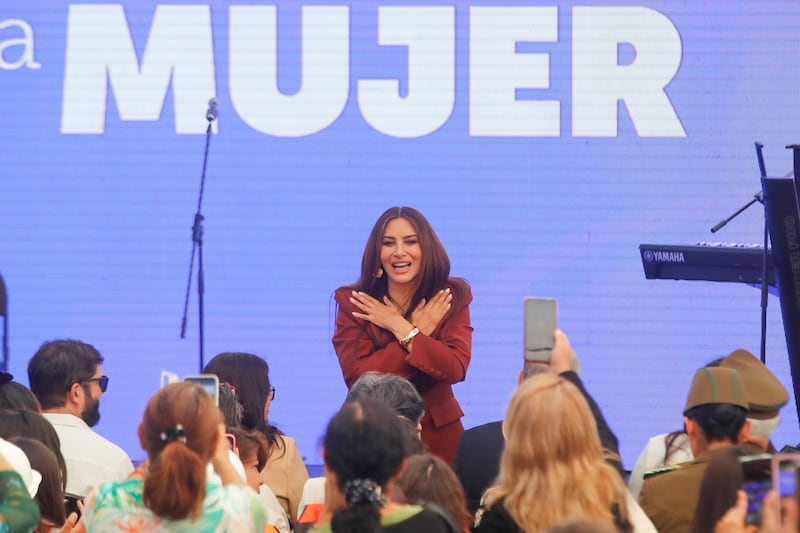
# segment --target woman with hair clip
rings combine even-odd
[[[426,412],[422,420],[422,439],[432,452],[452,465],[458,440],[463,430],[461,419],[463,413],[453,393],[452,384],[464,381],[470,360],[472,328],[470,324],[469,307],[472,298],[469,286],[464,280],[450,277],[450,260],[442,244],[427,219],[418,211],[409,207],[394,207],[385,211],[374,224],[363,252],[360,277],[354,284],[337,289],[334,296],[338,307],[333,343],[348,388],[365,372],[374,371],[399,375],[411,381],[419,392],[425,404]]]
[[[390,485],[400,469],[407,454],[410,436],[398,416],[382,403],[366,400],[357,400],[345,404],[329,423],[324,437],[325,487],[325,508],[311,532],[321,533],[376,533],[380,532],[409,533],[423,531],[429,533],[455,533],[443,516],[434,511],[415,505],[403,505],[393,502],[390,497]]]
[[[182,382],[168,385],[157,392],[148,403],[138,433],[142,447],[147,453],[148,460],[143,479],[134,477],[122,482],[106,482],[96,489],[87,502],[84,517],[87,531],[114,532],[166,531],[177,532],[263,531],[267,522],[267,514],[257,494],[247,487],[231,465],[222,417],[212,398],[196,383]],[[222,483],[206,478],[206,466],[210,461]]]

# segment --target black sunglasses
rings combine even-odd
[[[102,392],[106,392],[108,386],[109,380],[109,376],[100,376],[102,377],[84,379],[79,381],[80,383],[97,382]]]

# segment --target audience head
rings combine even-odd
[[[22,411],[0,411],[0,438],[8,440],[15,438],[29,438],[42,442],[47,448],[53,452],[59,465],[60,475],[59,479],[62,485],[62,491],[66,489],[66,464],[61,449],[60,440],[56,431],[50,422],[37,412],[21,410]]]
[[[573,516],[584,516],[599,523],[622,528],[627,524],[626,487],[616,470],[606,462],[595,420],[587,403],[576,386],[564,379],[551,374],[541,374],[522,382],[509,403],[502,426],[506,441],[500,469],[500,485],[495,493],[495,497],[505,497],[506,508],[521,529],[527,531],[539,531],[556,525]]]
[[[407,454],[408,433],[403,429],[402,422],[389,407],[378,402],[367,400],[347,402],[328,424],[324,440],[324,453],[326,477],[335,482],[335,487],[343,500],[343,504],[334,510],[331,525],[333,533],[357,531],[379,531],[380,509],[384,504],[384,493],[390,480],[397,474]]]
[[[684,412],[684,421],[693,451],[696,455],[715,443],[738,443],[741,438],[746,438],[749,425],[746,421],[748,405],[748,397],[738,371],[723,367],[697,369],[691,384]]]
[[[90,426],[96,425],[100,418],[99,402],[107,384],[107,378],[103,378],[100,368],[104,358],[93,346],[79,341],[70,340],[45,341],[28,363],[28,376],[31,389],[39,401],[44,411],[63,409],[81,418]]]
[[[244,467],[247,485],[258,492],[260,486],[264,483],[261,473],[265,466],[269,457],[269,452],[270,448],[265,436],[260,431],[250,431],[232,428],[228,430],[236,438],[236,447],[238,451],[238,456]]]
[[[570,520],[559,525],[547,529],[545,533],[615,533],[616,530],[602,524],[586,519],[570,519]]]
[[[460,531],[468,531],[471,521],[471,516],[467,509],[466,498],[464,491],[458,478],[450,466],[440,458],[430,454],[413,455],[408,458],[396,483],[397,493],[403,499],[397,498],[401,502],[412,504],[420,504],[431,502],[439,505],[450,514]]]
[[[270,382],[269,373],[269,366],[265,360],[253,354],[236,352],[227,352],[216,355],[204,368],[203,373],[217,374],[219,381],[230,384],[235,390],[236,396],[243,409],[241,426],[246,429],[263,431],[272,444],[278,432],[275,428],[267,424],[269,407],[273,397],[273,389]]]
[[[35,395],[26,387],[18,382],[14,382],[12,374],[4,373],[0,373],[0,409],[13,410],[11,411],[26,410],[37,412],[41,412],[41,406]]]
[[[738,371],[747,391],[749,412],[748,419],[751,423],[750,435],[762,439],[762,445],[768,441],[780,422],[779,410],[787,404],[789,397],[786,389],[777,378],[761,361],[748,351],[739,349],[722,359],[720,365],[725,368],[730,368]]]
[[[708,463],[701,482],[697,506],[690,531],[690,533],[705,533],[714,530],[716,524],[725,513],[737,503],[737,491],[743,487],[743,469],[738,459],[749,454],[748,450],[740,446],[728,446],[715,453]]]
[[[661,464],[665,466],[671,464],[673,455],[683,448],[683,442],[682,436],[686,435],[686,430],[684,426],[682,429],[676,430],[671,432],[665,436],[665,453]],[[726,358],[724,357],[717,357],[707,362],[704,366],[707,368],[711,368],[720,367]]]
[[[139,429],[140,441],[149,459],[149,473],[145,479],[142,497],[143,503],[157,516],[171,520],[178,520],[197,515],[201,508],[205,493],[206,467],[217,445],[222,418],[211,396],[199,385],[189,382],[179,382],[162,387],[150,400],[145,410]]]
[[[24,437],[10,438],[10,442],[20,448],[28,458],[32,468],[41,473],[41,481],[34,497],[39,507],[42,521],[46,524],[48,532],[50,527],[61,527],[66,519],[64,500],[64,485],[58,460],[55,454],[40,441]]]
[[[364,374],[353,384],[348,393],[346,401],[352,401],[366,399],[377,401],[386,405],[398,414],[415,425],[419,424],[424,412],[424,402],[413,384],[405,378],[392,374],[385,374],[372,371]]]
[[[0,438],[0,456],[9,465],[10,469],[18,473],[24,483],[29,495],[33,498],[37,493],[42,477],[41,473],[32,468],[30,461],[24,451],[7,440]]]
[[[408,309],[414,309],[423,298],[430,298],[443,287],[449,276],[450,270],[450,261],[445,249],[429,222],[418,210],[408,207],[393,207],[388,209],[378,218],[369,235],[362,258],[361,276],[357,286],[370,294],[379,298],[388,294],[388,276],[383,273],[392,266],[382,264],[381,255],[385,231],[388,224],[395,219],[404,219],[410,223],[418,238],[421,254],[421,266],[419,283]]]
[[[228,428],[237,428],[241,425],[243,414],[243,409],[237,398],[235,389],[228,383],[224,382],[219,382],[219,401],[218,405],[224,419],[225,426]]]

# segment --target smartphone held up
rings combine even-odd
[[[196,383],[203,387],[203,389],[211,395],[214,400],[215,405],[219,406],[219,381],[217,376],[213,374],[200,374],[200,375],[184,377],[184,381]]]
[[[557,325],[557,301],[549,298],[537,298],[529,297],[524,299],[524,356],[526,362],[533,362],[550,363],[553,346],[553,338]]]

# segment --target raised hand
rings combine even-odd
[[[64,524],[58,531],[60,533],[86,533],[86,528],[83,520],[84,506],[83,500],[78,500],[77,503],[78,508],[81,514],[80,519],[76,512],[71,512]]]
[[[737,499],[736,504],[725,513],[715,526],[714,533],[757,533],[758,529],[754,526],[749,526],[745,525],[745,518],[747,511],[747,505],[748,501],[746,493],[740,489],[737,493]]]
[[[429,302],[423,299],[411,315],[411,322],[425,335],[431,335],[452,306],[452,300],[453,296],[449,288],[441,290],[434,295]]]
[[[570,344],[566,335],[561,330],[557,329],[554,332],[554,342],[550,360],[551,372],[557,374],[572,370],[577,370],[577,360],[576,355]]]

